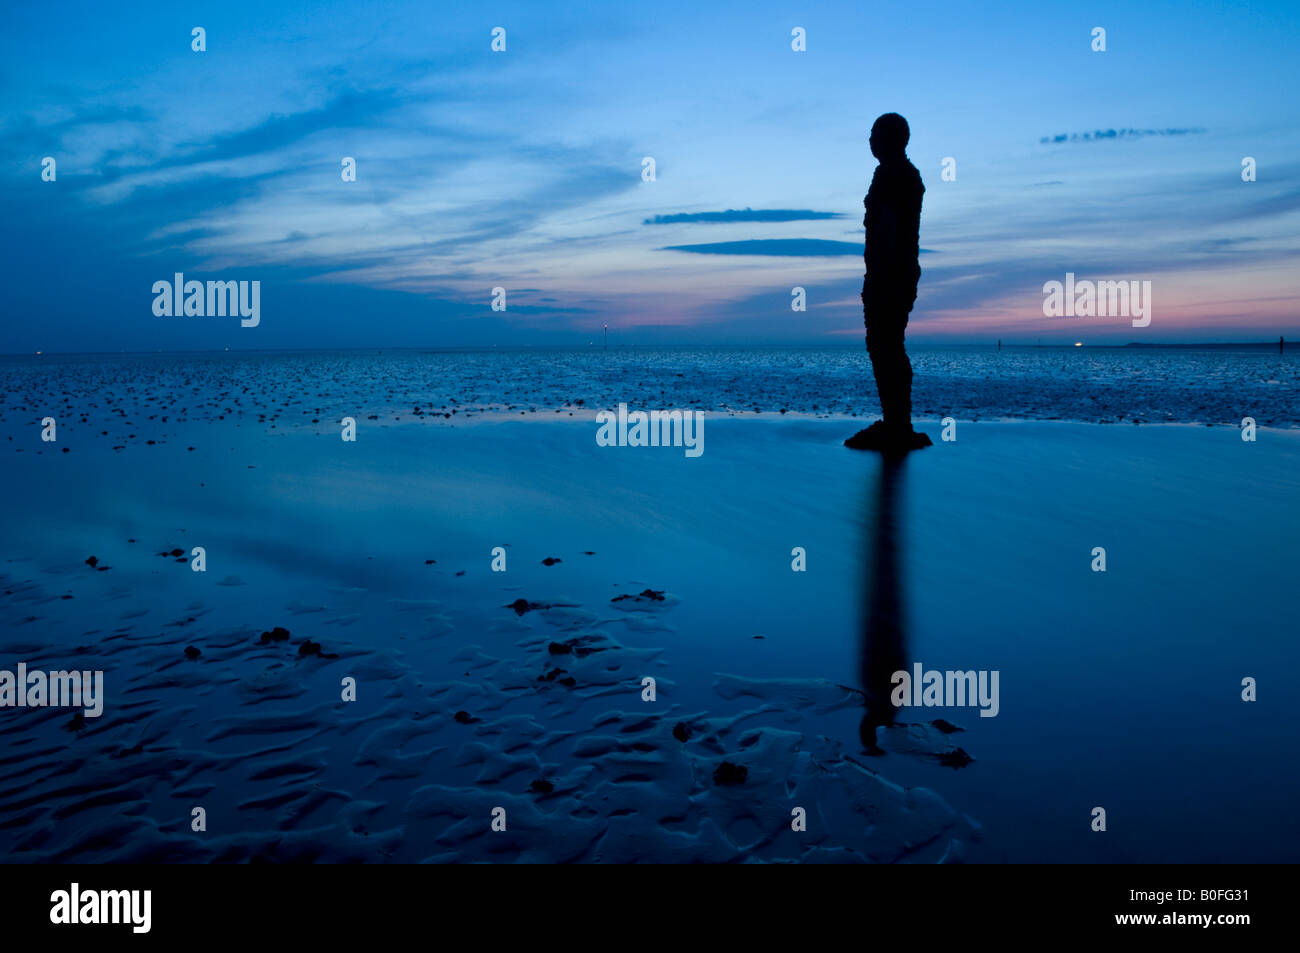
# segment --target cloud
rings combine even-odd
[[[191,166],[211,162],[235,160],[273,153],[327,130],[352,129],[365,129],[380,116],[398,110],[406,101],[393,90],[377,89],[342,93],[324,106],[295,113],[273,115],[251,127],[213,137],[207,141],[193,146],[154,165],[154,169]]]
[[[794,209],[781,209],[755,210],[747,208],[743,210],[730,209],[723,211],[658,215],[645,219],[643,224],[650,225],[689,223],[777,222],[832,219],[845,217],[843,213]]]
[[[703,254],[730,255],[748,255],[794,257],[861,256],[863,245],[856,243],[806,238],[802,239],[773,239],[733,241],[671,246],[660,249]]]
[[[846,256],[861,257],[864,245],[860,242],[847,242],[817,239],[800,238],[796,239],[758,239],[670,246],[659,249],[703,254],[772,256],[787,257],[825,257]],[[931,249],[921,248],[920,253],[934,253]]]
[[[1056,144],[1070,142],[1083,142],[1141,138],[1151,136],[1180,136],[1204,133],[1206,129],[1195,127],[1193,128],[1144,129],[1125,128],[1117,130],[1113,128],[1080,133],[1066,133],[1041,137],[1038,142]]]

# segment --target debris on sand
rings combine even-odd
[[[744,783],[748,775],[748,768],[725,760],[718,765],[713,774],[714,785],[738,785]]]
[[[618,602],[630,599],[636,602],[649,601],[661,602],[665,601],[665,591],[646,588],[640,593],[635,595],[627,593],[614,597],[609,601],[614,602]]]
[[[513,602],[503,607],[513,609],[520,617],[530,611],[540,610],[544,610],[552,608],[550,604],[535,602],[531,602],[521,597]]]

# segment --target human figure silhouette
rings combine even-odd
[[[911,132],[905,119],[897,113],[885,113],[874,122],[869,139],[870,150],[879,163],[864,201],[864,225],[866,232],[864,252],[865,272],[862,293],[867,346],[884,418],[844,442],[849,448],[901,452],[932,445],[928,436],[913,430],[911,419],[912,368],[904,347],[904,334],[916,297],[921,270],[919,264],[919,225],[924,187],[919,173],[905,155]]]

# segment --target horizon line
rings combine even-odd
[[[50,356],[132,356],[165,354],[184,355],[415,351],[460,351],[558,349],[571,350],[590,349],[609,350],[611,346],[594,344],[540,344],[513,343],[505,345],[504,344],[442,345],[436,344],[375,346],[231,348],[176,348],[144,350],[88,351],[0,351],[0,358]],[[1272,340],[1226,341],[1134,341],[1117,344],[1075,342],[1053,343],[1027,343],[996,339],[974,343],[938,343],[922,338],[915,342],[921,348],[963,348],[1008,347],[1041,349],[1054,348],[1070,349],[1185,348],[1272,348],[1279,343]],[[746,343],[726,342],[704,343],[625,343],[612,345],[616,350],[669,348],[692,349],[714,348],[819,349],[858,349],[861,345],[855,342],[789,343]],[[1300,350],[1300,337],[1293,339],[1296,348]]]

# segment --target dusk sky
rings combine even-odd
[[[1300,337],[1300,136],[1297,94],[1300,7],[1294,3],[917,3],[569,4],[561,13],[527,4],[223,3],[195,5],[10,5],[0,40],[5,352],[501,345],[588,345],[608,323],[611,344],[859,343],[861,339],[862,199],[874,167],[865,139],[875,116],[897,110],[911,122],[910,157],[925,181],[920,291],[908,338],[927,342],[1218,341]],[[1152,281],[1152,324],[1139,330],[1123,318],[1044,318],[1042,285],[1069,272],[1080,278]],[[181,271],[189,278],[261,280],[261,325],[242,329],[237,318],[154,316],[152,284]],[[791,287],[806,288],[808,311],[791,311]],[[342,157],[356,157],[357,181],[341,181]],[[206,52],[191,51],[191,28],[206,29]],[[491,51],[493,27],[506,28],[506,52]],[[507,311],[490,309],[495,286],[507,289]],[[1242,182],[1245,156],[1257,160],[1257,182]],[[955,158],[956,181],[940,180],[943,157]],[[1106,29],[1106,52],[1092,51],[1092,28]],[[57,180],[42,181],[43,157],[57,160]],[[791,50],[793,28],[806,30],[806,52]],[[642,181],[644,156],[656,159],[656,181]]]

